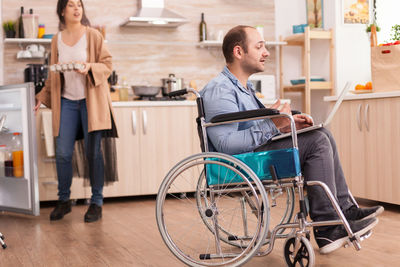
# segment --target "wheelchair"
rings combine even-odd
[[[284,239],[284,259],[288,266],[315,266],[315,255],[310,240],[310,227],[342,224],[350,237],[347,245],[353,245],[357,251],[361,249],[360,241],[369,236],[370,232],[361,237],[353,234],[351,229],[332,193],[324,183],[317,181],[305,181],[301,174],[295,123],[292,116],[273,109],[260,109],[219,115],[206,122],[204,116],[203,101],[198,92],[190,88],[170,93],[170,96],[179,96],[189,93],[195,94],[198,111],[197,126],[202,153],[189,156],[178,163],[167,173],[159,189],[156,204],[156,218],[159,231],[166,245],[175,256],[188,266],[241,266],[255,256],[265,256],[272,252],[276,239]],[[206,128],[218,125],[249,120],[257,120],[284,116],[290,120],[292,139],[292,147],[287,149],[247,153],[233,156],[215,152],[209,152]],[[339,219],[320,222],[307,222],[308,210],[304,190],[305,185],[314,185],[322,187],[326,193],[338,215]],[[295,215],[296,191],[298,195],[298,211]]]

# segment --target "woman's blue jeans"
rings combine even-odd
[[[61,109],[59,135],[56,139],[56,164],[58,180],[58,192],[59,200],[66,201],[70,199],[70,189],[73,175],[72,164],[72,158],[75,142],[78,132],[82,130],[84,135],[84,140],[86,155],[89,166],[89,174],[92,193],[91,202],[100,206],[103,204],[103,197],[102,193],[104,184],[104,164],[101,149],[101,145],[102,131],[96,131],[88,133],[88,118],[87,113],[86,100],[70,100],[62,97],[61,102]]]

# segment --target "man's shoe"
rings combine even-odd
[[[52,221],[59,220],[63,218],[65,214],[71,212],[71,201],[69,200],[67,201],[58,201],[55,208],[54,209],[51,213],[50,216],[50,220]]]
[[[380,214],[385,210],[382,206],[377,206],[366,208],[358,208],[357,206],[353,205],[348,209],[344,211],[343,212],[347,220],[357,221],[358,220],[363,220],[375,217]]]
[[[93,203],[91,203],[84,217],[84,221],[87,222],[94,222],[98,220],[102,217],[102,207],[97,205]]]
[[[314,227],[314,235],[319,248],[320,254],[327,254],[332,252],[344,246],[349,238],[348,234],[343,225],[336,225],[332,226]],[[355,235],[361,236],[365,234],[375,226],[378,222],[378,218],[371,218],[358,221],[348,221],[351,229]]]

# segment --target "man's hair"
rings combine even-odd
[[[247,39],[246,28],[254,28],[254,27],[242,25],[238,25],[230,30],[229,31],[225,36],[223,41],[222,48],[226,63],[232,63],[234,58],[233,55],[233,48],[238,45],[243,49],[246,54],[248,50],[247,43]]]

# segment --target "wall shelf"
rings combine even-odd
[[[221,47],[222,45],[222,41],[212,40],[208,40],[197,43],[199,44],[197,45],[202,48],[209,47]],[[276,46],[287,45],[287,42],[285,41],[265,41],[265,45],[270,46]]]
[[[10,43],[10,44],[14,43],[18,44],[27,43],[35,43],[46,44],[50,44],[52,39],[48,38],[36,38],[38,39],[32,38],[5,38],[4,41],[4,43]]]
[[[334,68],[333,64],[334,58],[334,35],[332,30],[313,30],[306,26],[304,33],[295,34],[288,36],[285,38],[279,38],[284,42],[286,42],[288,46],[302,46],[302,68],[303,76],[305,76],[305,82],[306,83],[292,86],[283,86],[283,55],[282,50],[279,51],[280,85],[280,97],[283,98],[286,92],[298,92],[302,93],[303,107],[303,111],[308,114],[311,114],[311,90],[330,90],[330,94],[333,95],[335,87],[334,80]],[[330,42],[329,50],[330,60],[329,68],[330,70],[330,74],[329,81],[323,82],[311,82],[311,40],[326,40]]]

